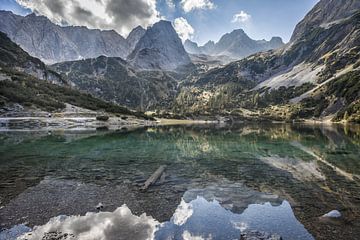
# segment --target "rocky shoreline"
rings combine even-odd
[[[12,117],[8,118],[0,118],[0,130],[17,130],[40,129],[46,130],[59,129],[68,129],[87,130],[91,129],[106,130],[106,129],[113,130],[121,129],[131,127],[137,127],[152,126],[157,123],[153,121],[140,119],[129,117],[125,120],[120,117],[111,117],[106,121],[99,120],[95,117],[47,117]]]

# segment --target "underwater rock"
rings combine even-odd
[[[339,218],[341,217],[341,213],[337,210],[333,210],[323,215],[322,218]]]
[[[103,204],[101,203],[99,203],[96,207],[97,210],[100,210],[104,208]]]
[[[276,234],[271,234],[266,232],[251,230],[253,231],[248,231],[241,233],[240,240],[282,240],[281,236],[280,236]]]

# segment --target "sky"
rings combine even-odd
[[[90,28],[109,29],[114,29],[125,38],[133,28],[140,25],[145,28],[162,19],[171,21],[182,40],[190,39],[202,45],[210,40],[217,42],[222,35],[236,29],[242,28],[252,38],[257,40],[264,39],[269,40],[274,36],[281,36],[286,43],[289,39],[296,25],[319,0],[0,0],[0,9],[9,10],[20,15],[26,15],[33,12],[37,14],[46,16],[55,23],[62,25],[82,25]]]

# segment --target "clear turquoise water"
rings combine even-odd
[[[346,239],[355,239],[360,233],[360,134],[356,127],[335,127],[269,124],[257,125],[221,126],[187,126],[147,128],[129,132],[89,131],[44,132],[40,131],[0,132],[0,224],[3,229],[22,223],[30,227],[46,224],[50,218],[60,215],[83,215],[87,212],[95,211],[94,206],[101,201],[104,205],[103,211],[112,211],[123,204],[127,204],[134,214],[139,215],[144,212],[163,224],[155,235],[157,239],[182,239],[185,230],[194,236],[211,237],[215,239],[238,239],[243,229],[252,229],[281,235],[285,239]],[[147,192],[141,192],[139,186],[161,165],[167,165],[165,182],[151,187]],[[174,214],[183,202],[193,213],[182,225],[174,224]],[[324,220],[319,217],[335,208],[342,213],[342,218],[335,220]]]

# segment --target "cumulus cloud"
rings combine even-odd
[[[186,223],[189,218],[193,215],[193,210],[192,205],[187,203],[182,199],[180,204],[178,206],[173,216],[173,223],[180,226]]]
[[[188,22],[185,18],[181,17],[180,18],[176,18],[174,21],[174,28],[183,42],[187,39],[190,39],[194,33],[195,32],[193,28]]]
[[[210,0],[181,0],[181,2],[180,3],[183,9],[186,13],[192,11],[192,10],[201,9],[211,9],[215,8],[215,4]]]
[[[244,23],[250,20],[251,19],[251,15],[242,10],[239,13],[234,15],[232,21],[232,23]]]
[[[125,37],[134,27],[140,25],[145,28],[160,20],[160,14],[156,8],[156,0],[72,0],[63,1],[55,0],[15,0],[22,6],[28,8],[37,14],[46,16],[52,21],[58,24],[66,24],[71,25],[86,26],[90,28],[109,29],[113,29]]]
[[[89,240],[101,239],[105,240],[122,239],[126,240],[128,239],[139,240],[154,239],[155,233],[159,224],[156,220],[144,214],[140,216],[133,215],[127,206],[124,205],[113,212],[88,213],[84,216],[57,217],[52,219],[46,224],[42,226],[35,227],[34,231],[29,234],[25,234],[18,239],[36,240],[41,239],[66,239]]]

